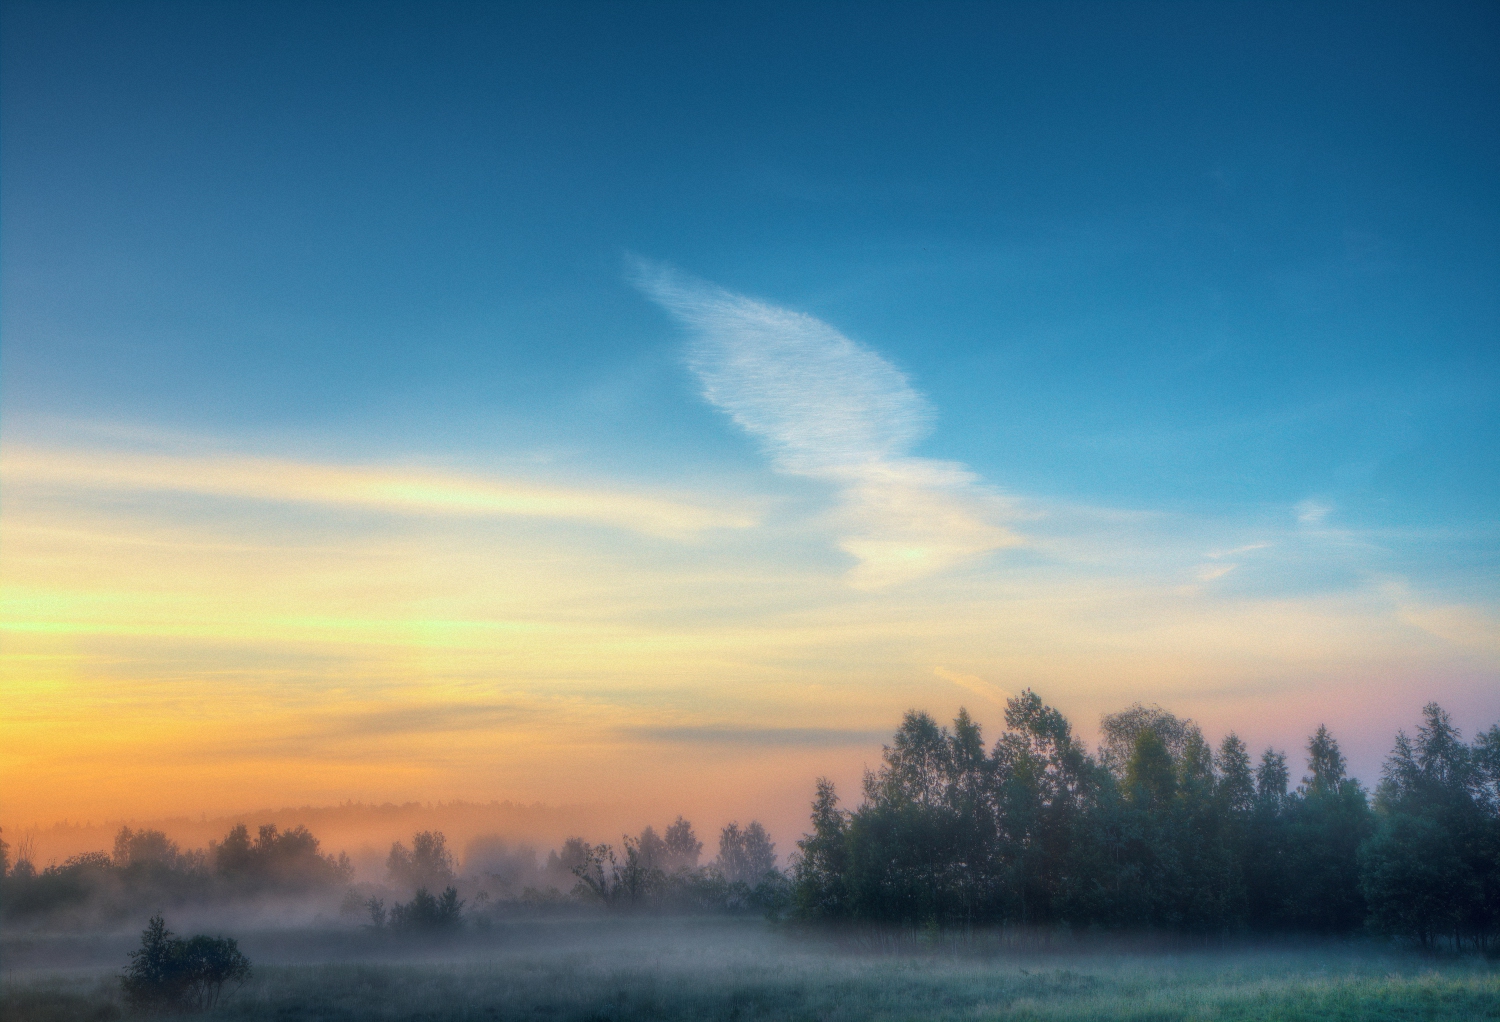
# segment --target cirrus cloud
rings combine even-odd
[[[830,519],[839,547],[858,561],[850,580],[861,588],[881,588],[956,567],[996,549],[1020,544],[1020,539],[1001,523],[1009,505],[960,463],[912,456],[910,452],[931,426],[932,408],[897,366],[813,316],[763,303],[643,260],[634,263],[635,284],[691,331],[687,362],[701,384],[703,397],[761,443],[777,472],[829,482],[839,497]]]

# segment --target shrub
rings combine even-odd
[[[370,926],[375,929],[382,929],[386,926],[388,919],[388,912],[383,900],[372,897],[365,902],[364,906],[368,912],[371,920]]]
[[[463,903],[454,887],[448,886],[440,896],[434,896],[424,888],[419,888],[410,902],[403,904],[397,903],[390,909],[390,925],[393,929],[405,931],[435,931],[456,928],[460,923]],[[379,917],[372,906],[372,918],[379,926]]]
[[[239,984],[250,976],[250,964],[233,939],[198,935],[186,940],[178,938],[166,928],[163,917],[158,914],[152,918],[143,933],[140,949],[130,954],[131,963],[121,981],[128,1001],[137,1009],[158,1010],[208,1009],[217,1005],[226,984]]]

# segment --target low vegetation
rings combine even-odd
[[[142,936],[140,948],[130,954],[130,964],[122,978],[121,987],[127,1004],[140,1011],[208,1010],[217,1005],[226,986],[242,985],[251,975],[250,964],[233,939],[200,935],[185,940],[174,936],[166,927],[163,917],[158,915],[152,918]]]
[[[1322,941],[1204,948],[1203,941],[1173,936],[1145,945],[1114,939],[1009,931],[896,931],[849,927],[836,934],[787,930],[754,917],[601,916],[498,924],[493,931],[434,946],[385,940],[366,930],[324,934],[291,946],[278,946],[279,937],[251,934],[256,970],[248,982],[201,1017],[228,1020],[476,1020],[497,1018],[557,1022],[660,1020],[966,1020],[981,1019],[1082,1020],[1475,1020],[1500,1018],[1500,971],[1482,958],[1395,952],[1357,943]],[[117,967],[42,973],[8,971],[0,986],[0,1016],[11,1022],[40,1022],[44,1019],[123,1019],[135,1016],[119,988]]]

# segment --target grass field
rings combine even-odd
[[[319,931],[244,934],[241,943],[256,965],[253,978],[208,1017],[250,1020],[602,1020],[906,1020],[1045,1019],[1049,1020],[1500,1019],[1500,967],[1491,961],[1430,959],[1359,946],[1310,944],[1190,950],[1097,945],[1047,949],[1008,945],[993,937],[901,941],[798,936],[749,921],[571,919],[515,924],[441,943],[382,940],[378,934]],[[128,1018],[115,977],[133,940],[121,938],[7,938],[0,1015],[7,1021]]]

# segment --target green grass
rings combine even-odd
[[[983,940],[875,949],[776,932],[751,921],[574,920],[505,926],[488,935],[440,945],[379,941],[368,935],[298,936],[293,947],[273,935],[247,935],[244,943],[257,963],[253,979],[210,1015],[217,1020],[533,1020],[537,1022],[626,1022],[630,1020],[979,1020],[1351,1020],[1500,1019],[1500,967],[1478,960],[1439,960],[1333,945],[1185,952],[1093,948],[1046,952],[989,946]],[[110,970],[91,963],[58,970],[36,965],[47,949],[32,948],[31,968],[7,972],[0,987],[0,1016],[9,1021],[128,1018]]]

